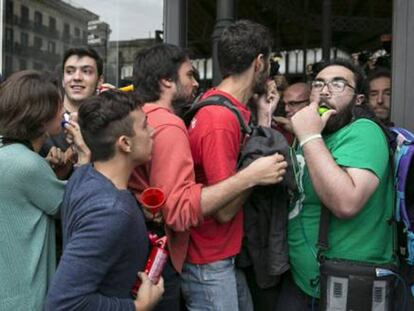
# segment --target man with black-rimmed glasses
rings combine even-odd
[[[294,114],[309,104],[309,99],[311,90],[309,84],[303,82],[299,82],[291,85],[287,87],[283,94],[283,100],[285,115],[285,117],[280,116],[276,116],[272,119],[276,122],[276,129],[280,131],[285,137],[288,141],[289,144],[292,144],[294,136],[293,135],[293,130],[291,120]]]
[[[388,222],[392,217],[394,195],[389,163],[389,151],[385,135],[376,123],[366,118],[355,118],[355,109],[366,109],[366,90],[364,77],[360,70],[347,61],[335,60],[323,65],[312,84],[310,104],[296,113],[291,119],[294,133],[299,143],[297,154],[299,166],[298,174],[300,194],[291,205],[289,217],[288,236],[292,279],[288,278],[284,284],[280,299],[283,304],[282,310],[307,310],[316,309],[320,292],[320,278],[317,245],[321,210],[326,207],[330,213],[328,234],[329,248],[322,254],[327,258],[338,258],[366,263],[385,264],[393,263],[393,226]],[[339,310],[347,310],[346,300],[353,300],[345,295],[345,304],[339,305]],[[326,112],[320,116],[319,112],[320,108],[325,108]],[[370,304],[372,298],[367,295],[366,299]]]

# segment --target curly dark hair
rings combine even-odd
[[[174,45],[164,43],[156,45],[138,52],[135,59],[133,69],[133,80],[134,88],[138,93],[144,102],[153,102],[159,99],[161,94],[160,83],[159,85],[161,79],[169,79],[176,82],[178,78],[178,71],[182,63],[189,59],[188,53],[183,49]]]

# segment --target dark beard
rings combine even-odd
[[[268,64],[267,64],[264,69],[259,76],[254,86],[253,90],[253,94],[258,94],[259,96],[267,93],[267,84],[266,82],[269,76],[268,75]]]
[[[340,112],[330,117],[327,123],[322,132],[322,134],[330,134],[335,132],[347,125],[353,120],[353,111],[355,104],[356,100],[355,96],[350,103]]]
[[[175,115],[176,115],[182,118],[185,113],[189,110],[193,102],[182,98],[177,98],[179,99],[174,99],[171,104]]]
[[[182,86],[180,82],[176,81],[177,88],[177,92],[173,98],[171,103],[174,113],[178,116],[182,117],[185,112],[191,107],[193,100],[192,96],[186,96],[186,95]]]

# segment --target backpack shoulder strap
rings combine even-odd
[[[394,172],[396,191],[396,221],[403,221],[408,230],[414,231],[414,212],[410,212],[406,209],[413,205],[413,184],[412,184],[414,177],[414,134],[405,129],[399,128],[393,128],[389,129],[396,135],[396,147],[394,153],[394,162],[395,172]],[[412,217],[413,219],[408,219]]]
[[[407,139],[413,141],[414,143],[414,134],[408,130],[404,128],[398,127],[392,127],[389,129],[395,132],[403,134]]]
[[[243,117],[238,109],[224,96],[216,94],[218,95],[213,95],[206,98],[200,101],[194,103],[188,111],[184,114],[183,119],[187,127],[190,125],[191,121],[199,109],[203,108],[203,107],[212,105],[221,106],[225,107],[233,112],[237,118],[239,122],[241,131],[245,134],[250,135],[252,132],[251,126],[247,125]]]
[[[329,228],[330,216],[331,213],[329,209],[321,202],[321,209],[319,225],[318,240],[317,245],[316,243],[317,249],[317,260],[320,264],[321,263],[325,260],[325,252],[329,249],[328,232]]]

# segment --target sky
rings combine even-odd
[[[118,40],[125,40],[154,37],[155,35],[155,30],[162,30],[163,22],[163,0],[63,0],[77,7],[82,7],[100,16],[100,20],[109,24],[112,31],[110,38],[111,41]]]

